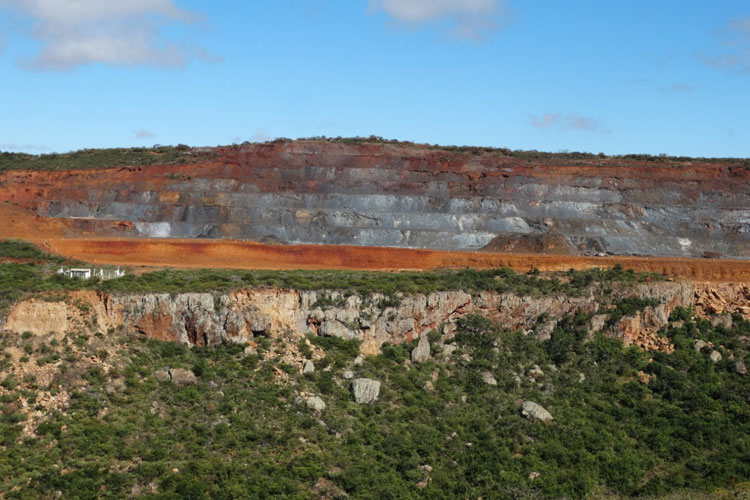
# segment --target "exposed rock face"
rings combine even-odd
[[[695,285],[695,305],[698,312],[705,315],[729,315],[732,313],[739,313],[746,317],[750,316],[750,285],[744,284],[722,283],[707,283]],[[727,318],[722,320],[726,326],[731,326],[731,317],[725,316]]]
[[[522,415],[526,417],[531,420],[548,421],[553,420],[553,416],[542,406],[534,402],[530,401],[527,401],[523,403],[521,411]]]
[[[370,404],[376,402],[379,396],[381,384],[379,381],[365,378],[357,378],[352,381],[352,390],[355,401],[358,404]]]
[[[741,164],[682,161],[647,162],[614,158],[560,159],[523,159],[499,152],[473,154],[399,145],[330,143],[322,140],[281,144],[260,144],[215,150],[216,161],[194,164],[54,172],[11,171],[0,175],[0,202],[11,201],[44,217],[72,219],[98,235],[116,220],[127,235],[157,238],[236,238],[278,242],[426,248],[466,250],[484,248],[525,252],[642,254],[680,256],[749,256],[750,174]]]
[[[236,290],[226,294],[190,293],[173,295],[151,294],[113,296],[91,292],[75,292],[65,302],[46,302],[34,299],[17,303],[12,308],[3,329],[20,333],[28,330],[37,333],[53,332],[58,335],[75,330],[85,319],[81,310],[72,303],[78,300],[86,303],[99,331],[103,333],[112,327],[123,325],[150,338],[200,346],[212,346],[231,342],[246,343],[259,336],[303,338],[307,334],[334,336],[360,340],[362,354],[378,354],[384,342],[396,344],[420,338],[420,343],[414,353],[415,363],[428,359],[431,353],[426,335],[432,329],[448,337],[454,333],[456,320],[470,314],[485,316],[507,329],[533,331],[540,315],[545,313],[549,325],[556,324],[563,316],[579,312],[593,314],[600,310],[600,304],[594,296],[570,297],[564,295],[535,297],[519,296],[511,293],[481,292],[473,295],[460,291],[449,291],[403,296],[387,299],[381,294],[343,296],[338,292],[315,292],[274,289]],[[626,341],[649,349],[670,349],[669,345],[655,334],[665,323],[676,306],[691,307],[695,296],[690,285],[676,282],[642,283],[627,293],[657,298],[661,303],[622,320],[611,333]],[[451,343],[443,346],[443,355],[450,356]]]

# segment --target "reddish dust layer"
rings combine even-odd
[[[471,252],[454,252],[392,248],[331,245],[306,245],[286,246],[223,240],[111,239],[49,238],[44,240],[46,249],[64,256],[101,264],[156,266],[183,268],[284,269],[414,270],[425,270],[443,268],[486,268],[509,267],[523,272],[535,267],[541,270],[558,271],[596,267],[609,267],[618,264],[635,271],[656,272],[697,281],[732,282],[750,282],[750,261],[675,258],[625,257],[589,257],[530,254],[526,255]]]

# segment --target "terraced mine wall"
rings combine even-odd
[[[526,160],[496,152],[476,154],[389,144],[346,144],[319,140],[218,148],[212,161],[187,164],[51,172],[37,171],[10,171],[0,175],[0,202],[9,202],[41,217],[68,219],[79,232],[100,236],[133,236],[155,238],[228,238],[287,244],[321,244],[590,255],[635,255],[750,258],[750,168],[740,163],[716,163],[692,161],[635,161],[612,158],[576,160]]]

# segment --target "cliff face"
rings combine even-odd
[[[57,172],[10,171],[0,175],[0,201],[10,201],[42,217],[69,219],[73,227],[101,236],[123,235],[159,238],[233,238],[265,242],[335,244],[463,250],[482,249],[510,252],[678,256],[720,256],[750,258],[750,170],[739,165],[681,162],[644,162],[607,159],[555,163],[525,160],[493,153],[475,155],[391,145],[298,142],[217,149],[217,160],[208,163]]]
[[[454,334],[456,320],[470,314],[483,315],[509,329],[521,329],[542,339],[548,339],[561,317],[578,312],[593,315],[590,326],[591,333],[603,330],[630,343],[649,349],[671,349],[655,332],[666,324],[670,313],[678,306],[689,307],[701,300],[705,292],[684,282],[641,283],[619,295],[655,298],[659,304],[622,319],[614,328],[606,328],[606,311],[611,298],[557,296],[529,297],[507,293],[483,292],[472,296],[459,290],[402,296],[386,296],[378,294],[344,296],[338,292],[313,292],[277,289],[240,290],[225,294],[191,293],[174,295],[156,294],[114,296],[92,292],[74,292],[64,301],[50,302],[34,299],[18,303],[11,309],[3,329],[17,333],[52,334],[59,336],[75,330],[84,323],[103,333],[119,325],[150,338],[200,346],[209,346],[232,342],[243,343],[254,342],[260,337],[286,337],[298,340],[309,334],[362,340],[361,349],[364,354],[377,354],[384,342],[395,344],[411,341],[434,329],[445,336]]]

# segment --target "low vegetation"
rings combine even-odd
[[[196,162],[195,156],[190,147],[183,145],[176,146],[155,146],[151,148],[141,148],[86,149],[67,153],[55,153],[34,155],[23,153],[0,152],[0,171],[20,169],[37,170],[62,170],[99,168],[142,165],[186,163]],[[205,160],[211,156],[206,153],[201,153],[198,157]]]
[[[507,268],[480,271],[471,269],[424,272],[293,271],[184,270],[161,270],[104,281],[72,279],[55,273],[59,266],[67,263],[64,259],[46,253],[27,243],[3,239],[0,243],[0,315],[14,301],[27,294],[70,290],[91,289],[113,293],[160,293],[219,292],[242,288],[277,287],[304,290],[328,290],[347,291],[362,295],[377,292],[390,297],[395,294],[426,293],[445,290],[461,290],[471,293],[488,290],[531,296],[554,294],[578,296],[597,291],[604,294],[610,293],[613,285],[663,279],[662,275],[632,272],[619,266],[605,270],[597,269],[542,274],[537,271],[521,274]]]
[[[730,326],[715,326],[685,310],[677,310],[664,334],[676,345],[675,353],[645,353],[608,337],[586,340],[586,316],[567,317],[545,343],[501,328],[482,317],[466,317],[451,340],[431,333],[432,358],[422,364],[408,363],[413,344],[385,346],[383,353],[356,364],[358,342],[317,336],[306,339],[258,339],[257,353],[246,354],[239,345],[211,349],[156,342],[114,331],[104,339],[86,332],[71,332],[60,341],[30,334],[3,337],[0,347],[0,488],[5,499],[80,498],[224,499],[245,498],[506,498],[510,499],[745,498],[750,469],[750,385],[737,366],[748,359],[750,324],[737,315]],[[345,370],[383,382],[378,402],[358,406],[353,400]],[[298,342],[300,356],[311,357],[316,350],[315,372],[306,374],[280,354]],[[555,417],[549,422],[527,420],[520,412],[522,401],[535,401]],[[198,384],[179,386],[157,374],[169,368],[191,369]],[[317,413],[298,400],[301,394],[317,394],[327,406]],[[54,397],[67,397],[67,404],[35,414]],[[46,376],[35,376],[29,366],[48,371]],[[702,350],[693,348],[699,338],[710,345]],[[484,372],[491,373],[497,385],[485,383]],[[451,342],[457,348],[449,355],[441,354]],[[712,350],[722,353],[721,361],[710,360]]]
[[[156,145],[151,148],[139,147],[133,148],[87,149],[66,153],[54,153],[34,155],[25,153],[0,152],[0,171],[17,169],[48,170],[84,169],[139,165],[192,163],[214,159],[219,152],[203,148],[196,150],[185,145],[169,146]],[[385,139],[377,136],[359,137],[338,137],[332,138],[321,136],[296,139],[279,138],[269,142],[278,144],[296,142],[331,142],[358,145],[362,144],[391,145],[441,152],[475,156],[499,156],[515,158],[520,160],[540,162],[570,162],[595,163],[603,160],[652,162],[659,163],[716,162],[741,164],[750,167],[750,158],[697,158],[662,155],[630,154],[608,156],[602,153],[575,152],[565,151],[552,153],[533,150],[515,150],[504,148],[468,146],[435,145]],[[253,143],[245,142],[239,146],[247,146]],[[226,147],[238,147],[238,144]]]

